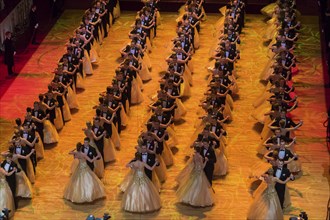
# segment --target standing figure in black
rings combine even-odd
[[[30,25],[31,37],[32,41],[30,42],[34,45],[38,45],[39,44],[36,40],[36,35],[39,25],[39,23],[37,17],[37,12],[36,14],[37,7],[36,5],[32,5],[30,12],[29,19],[30,17]]]
[[[202,140],[203,146],[200,152],[200,153],[203,158],[203,161],[207,160],[206,164],[204,168],[204,171],[208,180],[209,180],[211,187],[212,185],[213,173],[214,169],[214,165],[216,162],[216,156],[214,151],[212,147],[209,146],[209,140],[205,139]]]
[[[49,3],[51,8],[52,18],[57,18],[60,14],[64,4],[64,0],[49,0]]]
[[[10,76],[14,75],[14,73],[12,69],[14,65],[14,56],[16,53],[16,52],[13,41],[12,40],[12,33],[10,32],[6,32],[5,35],[5,39],[3,43],[4,47],[4,62],[6,66],[7,64],[8,74]]]

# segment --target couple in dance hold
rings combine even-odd
[[[122,201],[122,208],[126,211],[139,213],[150,212],[158,210],[161,208],[161,203],[159,195],[159,192],[149,178],[151,178],[151,171],[159,164],[155,156],[152,161],[154,165],[149,165],[152,158],[152,154],[150,154],[149,159],[147,163],[143,161],[144,153],[136,152],[135,158],[125,166],[132,169],[127,178],[126,177],[121,185],[125,185],[121,190],[125,192]],[[66,186],[64,192],[64,198],[74,203],[88,203],[106,197],[106,194],[104,186],[93,170],[95,161],[100,159],[100,156],[96,156],[93,152],[93,147],[89,145],[89,140],[85,139],[84,145],[77,143],[76,149],[70,152],[69,154],[73,155],[79,162],[77,166],[73,171],[69,181]]]
[[[250,207],[248,212],[247,219],[251,220],[256,219],[272,219],[277,220],[284,219],[283,213],[283,209],[286,203],[289,198],[289,193],[287,188],[286,183],[294,179],[294,177],[286,167],[286,166],[282,160],[277,160],[275,166],[269,168],[267,172],[259,177],[258,178],[263,181],[254,193],[254,199]]]
[[[216,162],[216,156],[214,151],[210,146],[209,148],[209,143],[205,141],[206,142],[202,142],[202,147],[197,141],[194,145],[194,153],[192,157],[183,170],[179,174],[176,179],[178,183],[177,195],[179,202],[196,207],[206,207],[214,205],[214,192],[212,188],[212,181],[213,177],[214,165]]]
[[[159,163],[154,154],[148,150],[146,146],[142,144],[142,146],[138,147],[138,151],[135,154],[135,158],[125,166],[132,169],[124,179],[120,186],[121,189],[124,193],[122,200],[122,207],[125,211],[137,213],[143,213],[156,211],[161,208],[161,201],[157,184],[157,177],[152,175],[152,171],[159,165]],[[203,207],[212,206],[214,203],[214,193],[212,189],[211,184],[214,166],[216,159],[214,151],[210,148],[206,147],[201,147],[196,144],[195,148],[195,152],[192,158],[185,168],[181,172],[176,179],[178,183],[177,196],[179,202],[196,207]]]

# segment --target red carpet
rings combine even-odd
[[[30,35],[29,30],[26,30],[25,33],[19,36],[15,36],[15,45],[17,52],[15,56],[15,61],[14,72],[20,74],[25,74],[21,72],[23,68],[30,59],[37,49],[38,49],[39,45],[34,45],[30,44]],[[37,41],[42,42],[58,19],[51,18],[51,10],[48,1],[40,0],[33,0],[37,6],[38,16],[39,22],[39,27],[37,35]],[[14,81],[15,77],[8,77],[7,70],[7,66],[4,65],[4,58],[2,53],[0,59],[0,98],[2,98],[5,93]]]

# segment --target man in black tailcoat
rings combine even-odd
[[[276,177],[282,181],[286,181],[289,179],[294,180],[294,177],[288,169],[283,166],[284,164],[285,163],[281,160],[279,160],[278,163],[278,165],[273,167],[274,173],[274,177]],[[279,199],[282,209],[283,209],[284,200],[285,196],[286,183],[284,184],[276,182],[275,187],[276,191],[278,195]]]
[[[90,140],[87,136],[84,140],[84,144],[82,150],[83,153],[91,159],[95,159],[93,158],[97,157],[97,153],[95,149],[91,146],[90,145]],[[88,166],[89,166],[92,171],[94,171],[94,163],[87,161],[86,161]]]
[[[280,146],[281,140],[284,140],[286,142],[290,142],[291,140],[292,139],[288,138],[284,135],[282,135],[280,129],[276,129],[274,132],[274,135],[273,135],[267,139],[264,143],[264,145],[267,149],[268,151],[273,145],[277,145]]]
[[[280,127],[280,121],[284,121],[281,123],[284,123],[285,127],[284,125],[285,128],[290,128],[300,126],[303,124],[303,121],[301,120],[297,123],[293,121],[290,117],[287,117],[287,111],[284,109],[282,109],[280,113],[280,116],[275,118],[275,121],[270,125],[273,126]]]
[[[156,163],[156,156],[157,155],[153,154],[147,152],[147,146],[143,144],[141,147],[142,161],[147,164],[151,167]],[[146,168],[145,169],[145,173],[152,182],[152,170],[150,170]]]
[[[216,156],[214,150],[209,146],[209,142],[207,139],[203,139],[202,142],[203,146],[200,152],[201,156],[202,156],[204,161],[207,160],[206,164],[204,168],[204,173],[205,171],[206,176],[212,186],[213,173],[214,169],[214,165],[216,162]]]
[[[31,111],[33,123],[34,123],[36,127],[36,131],[38,132],[42,142],[43,140],[44,142],[44,136],[43,131],[44,127],[43,122],[44,121],[48,118],[47,117],[45,113],[41,108],[40,110],[39,102],[35,101],[33,105],[34,106],[32,110]],[[42,94],[41,96],[43,97]]]
[[[23,124],[23,130],[20,130],[20,137],[24,139],[30,143],[33,144],[29,146],[30,150],[35,149],[35,143],[36,143],[35,139],[39,141],[36,136],[34,128],[31,127],[29,122]],[[35,168],[37,165],[37,161],[36,152],[34,151],[30,157],[30,159],[33,165],[34,171],[35,172],[36,172]],[[32,126],[34,127],[34,125]]]
[[[234,69],[234,61],[235,63],[236,59],[239,59],[239,55],[235,47],[235,46],[232,45],[228,39],[225,43],[225,46],[223,51],[224,57],[222,58],[225,58],[227,62],[227,66],[229,71],[233,71]]]
[[[1,168],[2,168],[7,172],[9,173],[13,171],[13,170],[17,170],[12,175],[6,176],[6,180],[12,192],[13,197],[14,199],[16,209],[18,205],[17,203],[16,192],[16,177],[15,173],[18,172],[20,172],[20,169],[18,168],[16,163],[12,161],[13,154],[8,154],[7,153],[6,158],[1,164]]]
[[[104,136],[106,133],[106,132],[103,127],[101,127],[100,123],[100,119],[101,118],[97,117],[94,119],[94,123],[92,129],[97,139],[94,140],[95,143],[98,149],[102,156],[102,157],[104,161]]]
[[[164,112],[161,105],[157,106],[154,110],[154,116],[159,120],[161,127],[168,127],[172,122],[173,124],[172,120],[172,117],[170,113],[168,112]]]
[[[10,152],[17,155],[26,156],[30,154],[31,150],[28,146],[23,146],[22,147],[20,138],[18,138],[14,139],[15,143],[14,141],[15,146],[13,148]],[[22,169],[25,173],[27,175],[28,175],[27,170],[27,160],[29,160],[29,158],[25,159],[21,158],[23,159],[18,158],[18,162]]]
[[[155,116],[153,116],[150,120],[150,121],[147,125],[148,132],[153,138],[157,143],[156,153],[161,155],[164,149],[164,142],[168,140],[169,138],[168,134],[165,128],[160,127],[160,123],[157,117]]]

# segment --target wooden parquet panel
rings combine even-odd
[[[214,208],[198,209],[176,203],[174,178],[185,165],[186,145],[194,131],[194,126],[200,109],[198,105],[208,84],[205,78],[207,73],[206,68],[210,62],[208,58],[209,48],[214,42],[214,25],[219,16],[215,14],[208,14],[207,21],[203,23],[200,38],[201,46],[194,56],[195,72],[193,78],[192,97],[184,102],[188,112],[184,122],[176,125],[175,130],[180,142],[175,158],[175,163],[168,171],[168,178],[161,191],[163,206],[159,212],[143,215],[126,213],[120,209],[121,195],[118,186],[127,171],[125,164],[132,158],[136,141],[147,112],[147,105],[158,87],[159,72],[163,70],[165,65],[164,59],[168,56],[171,46],[171,40],[175,35],[176,13],[162,13],[162,24],[158,30],[158,36],[154,41],[153,51],[150,55],[153,68],[152,73],[153,79],[144,85],[145,102],[131,108],[129,126],[121,133],[122,147],[121,151],[117,151],[117,161],[107,166],[103,180],[107,193],[107,198],[90,204],[76,205],[66,201],[62,198],[64,187],[68,180],[72,159],[68,154],[69,150],[75,147],[75,143],[83,139],[82,129],[86,121],[91,119],[94,114],[93,106],[98,103],[98,94],[103,91],[111,81],[118,63],[119,51],[128,40],[128,33],[134,20],[135,13],[125,11],[112,28],[108,37],[102,45],[100,63],[94,74],[86,80],[86,90],[78,95],[80,108],[60,133],[60,142],[55,146],[46,146],[45,158],[38,164],[36,182],[33,187],[34,198],[30,200],[20,200],[19,208],[15,215],[15,219],[50,219],[54,220],[71,219],[85,219],[89,212],[100,216],[105,212],[111,213],[113,219],[245,219],[251,197],[249,192],[248,177],[252,165],[260,160],[256,155],[256,147],[260,140],[254,120],[250,115],[253,109],[251,102],[263,92],[263,85],[258,82],[257,77],[267,61],[266,55],[267,49],[262,44],[262,36],[266,28],[262,15],[247,15],[246,27],[242,35],[241,58],[237,67],[239,77],[240,96],[235,102],[234,121],[228,125],[228,151],[229,173],[226,177],[213,181],[217,200]],[[306,211],[311,219],[325,219],[327,202],[329,195],[329,156],[324,142],[325,130],[321,125],[326,118],[322,75],[321,56],[319,46],[318,22],[316,17],[305,17],[301,20],[304,25],[298,47],[300,73],[295,77],[296,89],[300,102],[299,107],[294,113],[294,118],[304,120],[304,126],[296,132],[298,143],[296,148],[303,164],[304,175],[298,180],[289,183],[293,207],[286,217],[298,214],[301,210]],[[44,92],[56,62],[64,50],[63,44],[80,20],[83,11],[66,11],[8,90],[1,100],[0,119],[1,151],[7,147],[7,141],[11,134],[14,117],[23,116],[24,109],[33,103],[38,93]]]

